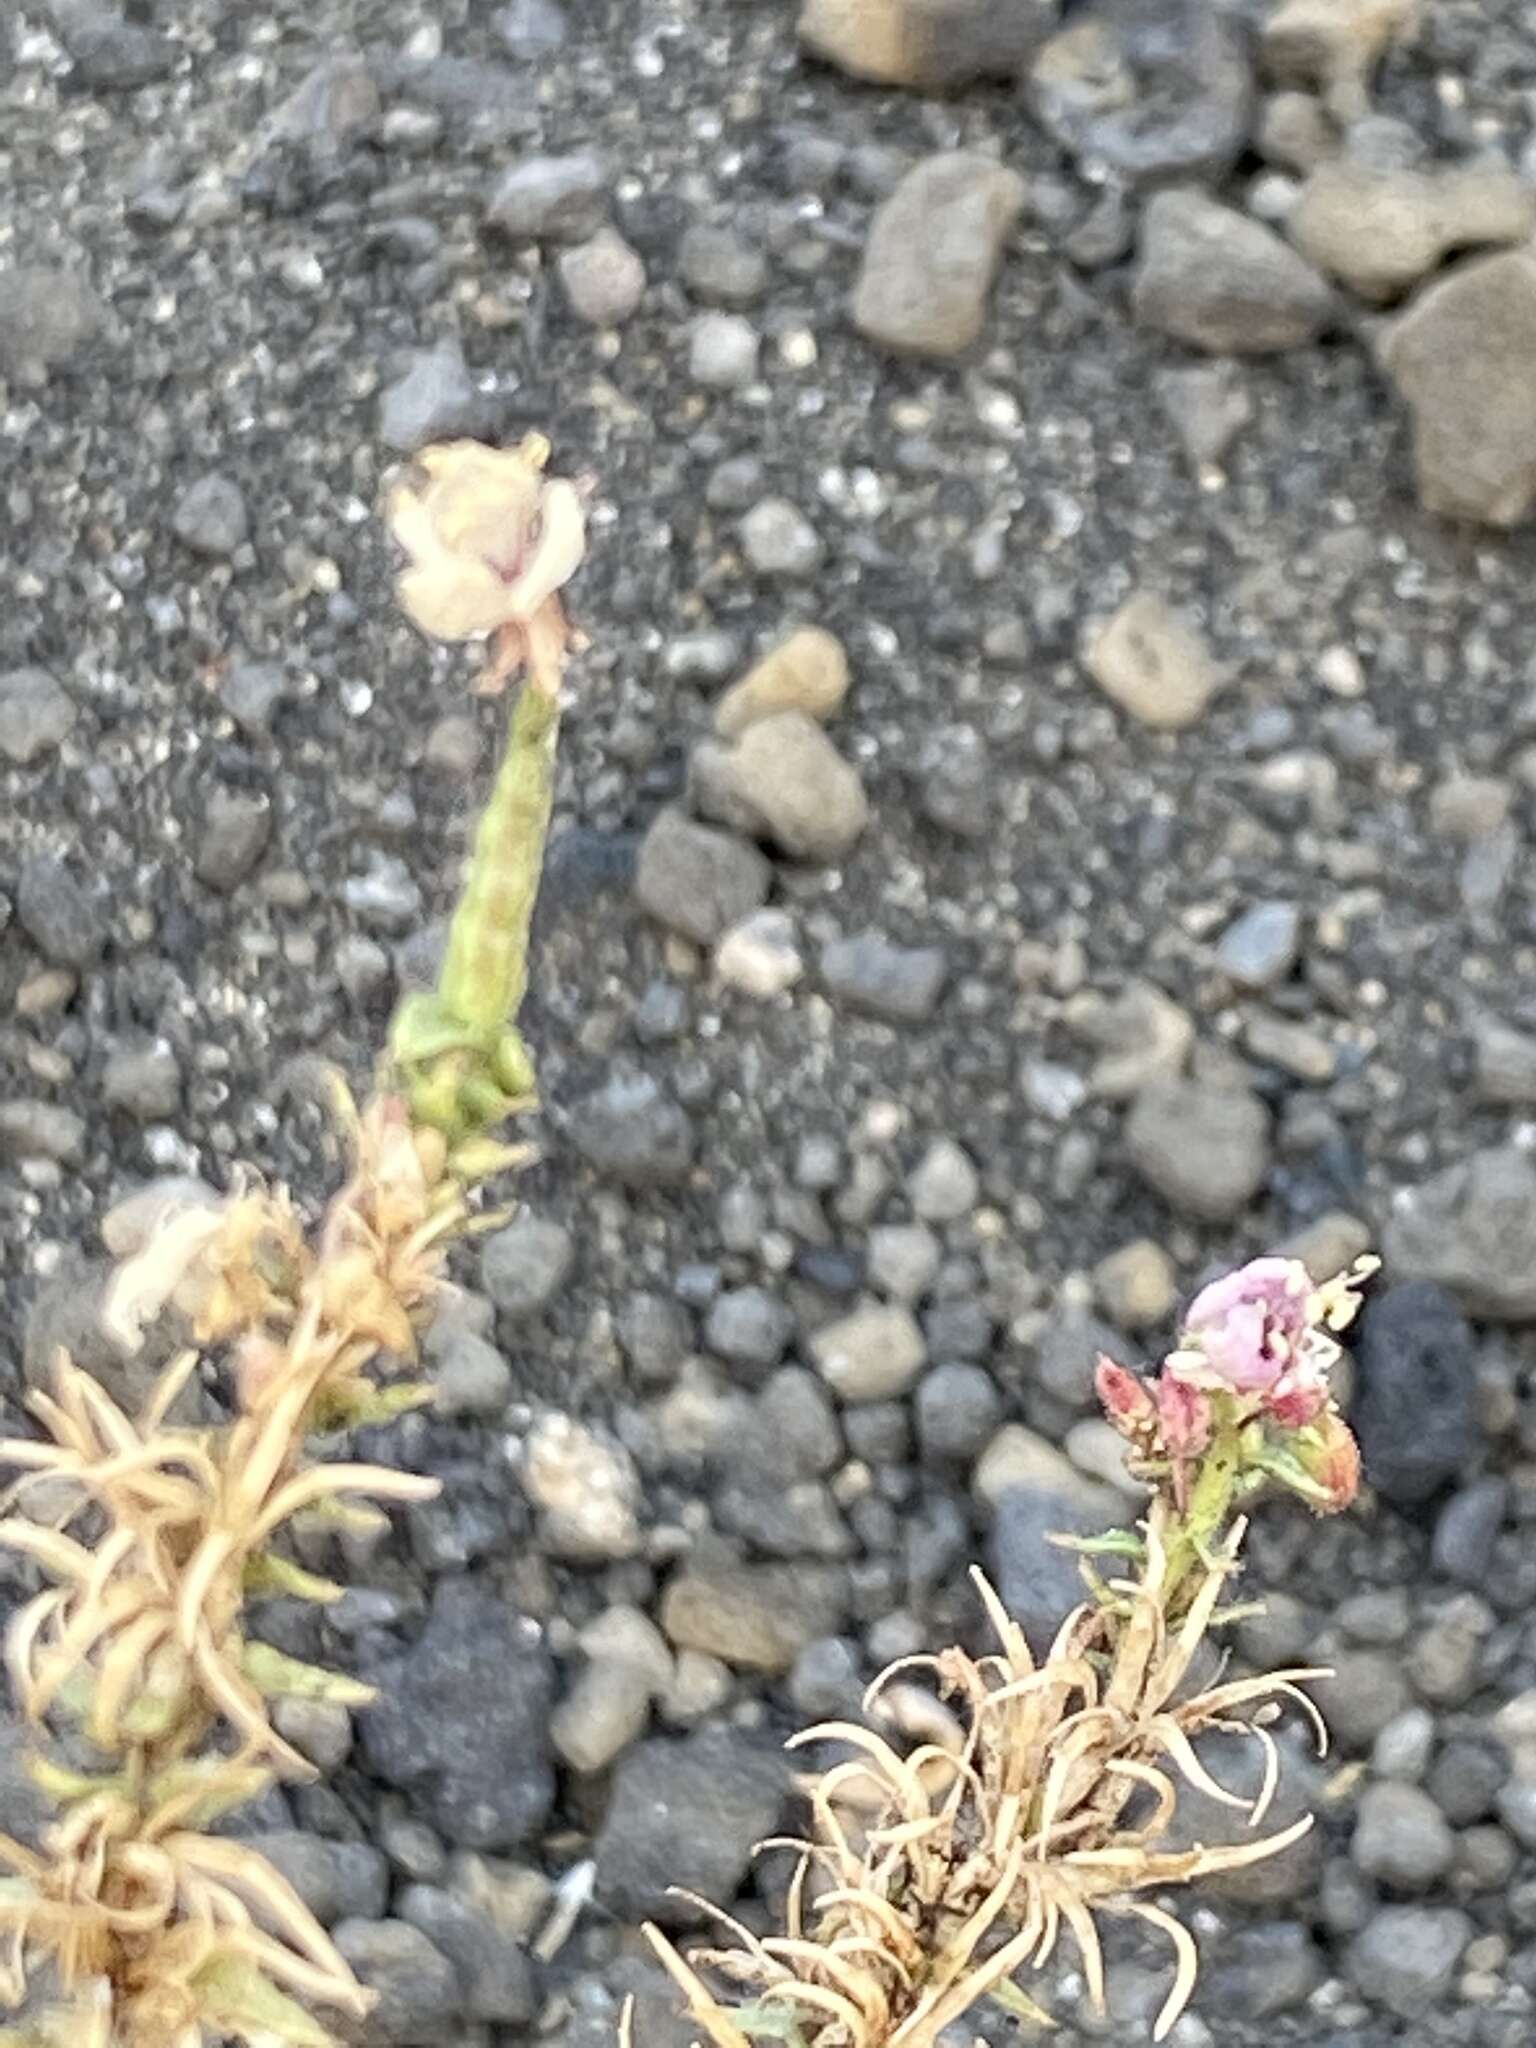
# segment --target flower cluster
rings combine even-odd
[[[1154,1379],[1145,1380],[1105,1357],[1098,1363],[1097,1388],[1109,1419],[1131,1445],[1132,1467],[1145,1477],[1169,1479],[1177,1504],[1187,1506],[1193,1467],[1221,1444],[1236,1481],[1276,1477],[1324,1512],[1337,1512],[1351,1502],[1359,1485],[1359,1450],[1333,1403],[1328,1374],[1341,1353],[1336,1334],[1348,1327],[1359,1307],[1361,1287],[1377,1266],[1369,1259],[1320,1287],[1298,1260],[1259,1258],[1198,1293],[1185,1318],[1178,1341]]]

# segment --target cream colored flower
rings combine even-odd
[[[584,556],[584,519],[580,494],[572,482],[543,476],[551,448],[542,436],[530,435],[514,450],[497,450],[466,439],[425,448],[414,461],[425,483],[401,482],[390,494],[386,513],[394,536],[411,559],[396,582],[400,606],[425,634],[446,641],[468,641],[514,627],[528,657],[565,639],[557,593],[579,566]]]

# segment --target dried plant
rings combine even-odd
[[[351,1167],[312,1232],[289,1197],[248,1177],[225,1199],[166,1203],[115,1276],[103,1313],[113,1337],[130,1352],[168,1306],[188,1321],[196,1347],[169,1367],[136,1417],[65,1357],[31,1406],[45,1436],[0,1443],[0,1461],[21,1473],[3,1498],[0,1542],[34,1562],[51,1582],[13,1619],[6,1652],[15,1694],[37,1728],[62,1733],[68,1749],[33,1761],[35,1780],[60,1810],[37,1852],[0,1837],[0,1996],[29,2010],[0,2042],[123,2048],[190,2048],[221,2041],[327,2048],[331,2037],[311,2008],[363,2017],[370,1999],[300,1897],[255,1850],[207,1830],[281,1777],[312,1777],[314,1767],[272,1726],[270,1703],[294,1696],[364,1706],[369,1687],[282,1654],[247,1633],[247,1602],[271,1593],[329,1603],[343,1588],[297,1563],[282,1542],[298,1520],[353,1527],[379,1522],[375,1502],[423,1501],[436,1484],[379,1466],[308,1460],[304,1446],[315,1434],[382,1422],[433,1397],[409,1372],[441,1286],[449,1243],[500,1219],[476,1210],[477,1187],[528,1156],[496,1136],[497,1125],[532,1098],[532,1068],[515,1025],[550,807],[566,627],[555,592],[582,559],[582,516],[576,487],[543,479],[549,446],[536,437],[510,453],[456,443],[424,455],[425,488],[392,494],[391,521],[412,559],[399,580],[399,600],[425,630],[454,640],[492,632],[487,674],[496,689],[526,668],[496,789],[482,819],[438,990],[401,1003],[373,1099],[359,1111],[337,1076],[330,1091]],[[235,1416],[226,1428],[192,1428],[170,1418],[205,1360],[225,1371]]]
[[[1237,1569],[1245,1525],[1231,1504],[1258,1484],[1278,1479],[1324,1510],[1347,1505],[1356,1473],[1324,1376],[1367,1269],[1321,1292],[1287,1261],[1260,1261],[1194,1303],[1181,1344],[1150,1386],[1114,1366],[1100,1371],[1108,1408],[1130,1436],[1135,1467],[1159,1482],[1142,1527],[1076,1547],[1128,1561],[1129,1574],[1107,1581],[1084,1559],[1090,1597],[1068,1618],[1040,1662],[979,1572],[975,1580],[1000,1648],[976,1660],[958,1648],[891,1667],[870,1690],[872,1708],[897,1672],[927,1665],[961,1713],[954,1741],[931,1740],[905,1756],[872,1729],[840,1723],[810,1729],[796,1743],[835,1741],[854,1750],[809,1784],[812,1825],[789,1890],[786,1931],[760,1939],[701,1900],[694,1905],[725,1924],[737,1945],[684,1958],[655,1927],[647,1936],[714,2048],[741,2048],[766,2037],[804,2048],[924,2048],[985,1997],[1040,2024],[1049,2018],[1015,1979],[1050,1959],[1065,1929],[1075,1942],[1091,2002],[1102,2012],[1106,1993],[1098,1921],[1123,1916],[1153,1925],[1173,1944],[1176,1975],[1154,2029],[1163,2038],[1194,1991],[1199,1958],[1188,1930],[1144,1894],[1263,1860],[1300,1838],[1311,1819],[1231,1847],[1167,1847],[1182,1787],[1245,1812],[1258,1830],[1277,1790],[1281,1758],[1267,1724],[1286,1701],[1310,1716],[1321,1747],[1327,1732],[1300,1685],[1327,1672],[1305,1668],[1193,1687],[1194,1663],[1213,1626],[1237,1612],[1223,1597]],[[1265,1759],[1258,1796],[1244,1801],[1212,1779],[1195,1744],[1209,1731],[1247,1734]],[[1203,1411],[1184,1397],[1198,1385]]]

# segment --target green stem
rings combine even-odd
[[[556,700],[531,682],[518,691],[507,746],[490,799],[477,827],[469,874],[452,921],[446,955],[437,985],[444,1008],[472,1028],[492,1033],[514,1022],[527,986],[529,938],[552,807],[559,712]]]
[[[1198,1475],[1191,1490],[1187,1510],[1169,1538],[1164,1583],[1165,1603],[1171,1613],[1174,1596],[1187,1575],[1207,1557],[1230,1518],[1242,1465],[1240,1434],[1234,1427],[1220,1430],[1198,1463]]]

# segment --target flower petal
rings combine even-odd
[[[571,482],[559,478],[544,486],[539,504],[540,529],[531,556],[510,590],[516,617],[527,620],[575,573],[585,555],[585,523],[580,496]]]
[[[396,582],[397,600],[414,623],[429,636],[448,641],[476,639],[493,631],[509,620],[508,587],[487,564],[469,558],[442,553],[405,571]]]

